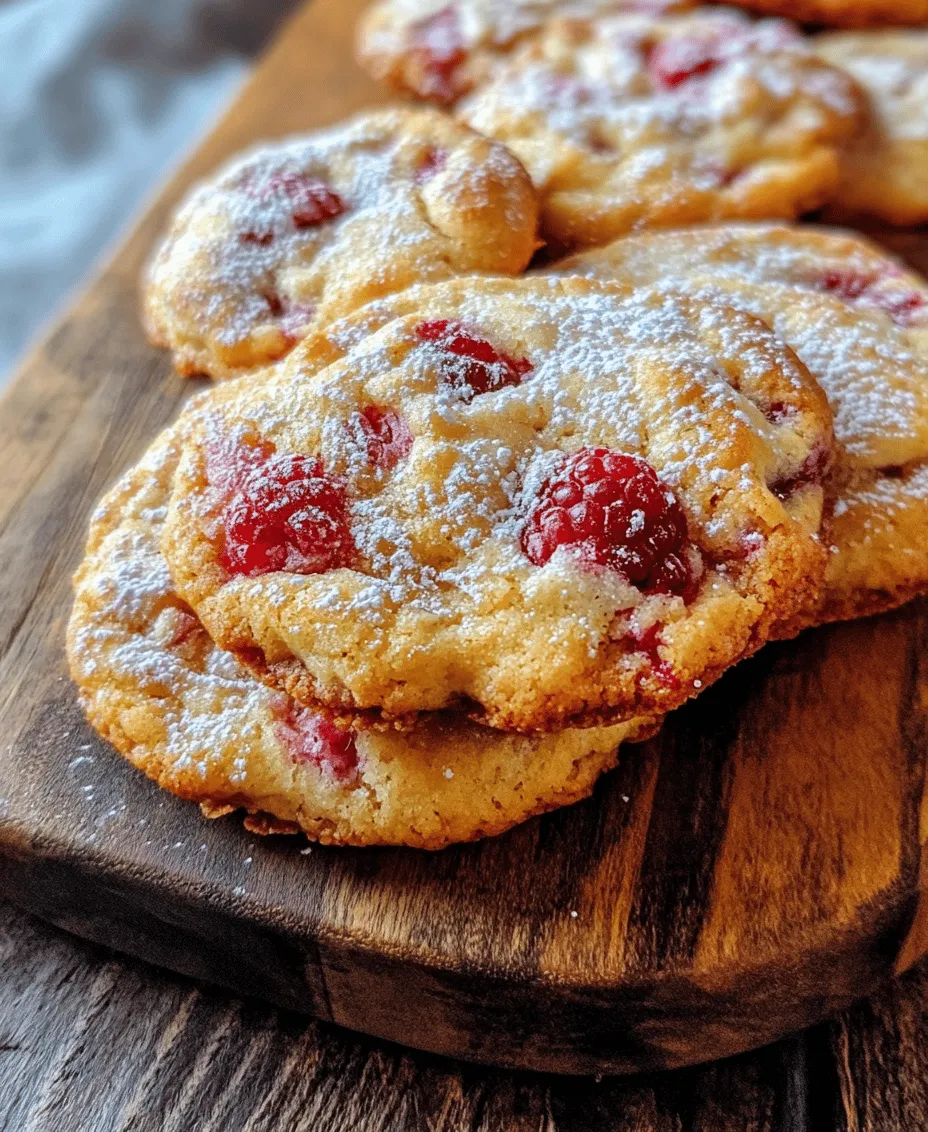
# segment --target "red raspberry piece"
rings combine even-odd
[[[281,308],[279,313],[281,330],[289,341],[294,343],[303,337],[315,318],[316,308],[313,304],[296,302],[284,297],[281,303]]]
[[[446,166],[449,154],[447,150],[435,147],[430,145],[419,159],[414,175],[414,179],[417,184],[423,184],[442,171]]]
[[[650,74],[658,86],[668,90],[673,89],[695,76],[708,74],[722,62],[724,57],[722,44],[716,38],[685,38],[681,37],[663,40],[655,44],[648,52],[647,63]]]
[[[858,300],[884,310],[897,325],[908,326],[914,321],[915,312],[923,312],[926,305],[923,295],[914,290],[900,291],[881,289],[882,280],[896,273],[890,272],[884,275],[866,274],[851,269],[828,271],[818,282],[819,288],[849,301]]]
[[[795,416],[796,411],[794,406],[789,405],[782,401],[778,400],[770,403],[764,411],[764,415],[769,422],[777,426],[781,425]]]
[[[833,293],[844,299],[857,299],[875,282],[872,275],[864,275],[851,269],[838,271],[831,271],[826,273],[819,282],[820,289]]]
[[[269,246],[273,241],[274,237],[272,232],[266,231],[260,233],[250,230],[238,235],[239,242],[243,244],[254,244],[260,246]]]
[[[280,570],[302,574],[314,574],[349,565],[356,552],[348,523],[346,499],[341,485],[324,474],[320,460],[294,455],[272,455],[251,466],[223,473],[229,492],[218,526],[222,541],[220,560],[230,574],[254,577]]]
[[[174,607],[173,614],[173,630],[169,638],[164,642],[169,649],[178,649],[183,647],[202,631],[201,624],[194,614],[187,608]]]
[[[347,211],[347,205],[337,193],[318,179],[304,176],[284,177],[284,188],[293,203],[293,221],[297,228],[311,227],[337,217]]]
[[[585,560],[616,569],[644,593],[674,593],[692,599],[696,584],[687,553],[689,543],[685,514],[673,494],[647,462],[639,458],[602,448],[585,448],[564,457],[555,471],[545,482],[529,516],[522,535],[522,550],[533,563],[543,566],[560,546],[573,547]]]
[[[829,470],[831,461],[831,453],[823,445],[816,445],[804,461],[796,474],[790,477],[785,477],[774,482],[770,486],[770,491],[780,499],[785,501],[799,489],[812,484],[820,484]]]
[[[262,296],[267,303],[271,315],[275,317],[280,317],[284,314],[285,306],[283,299],[276,290],[268,289],[262,292]]]
[[[677,691],[681,686],[680,680],[669,663],[661,658],[658,649],[661,642],[661,636],[664,625],[658,622],[653,624],[645,631],[632,632],[631,636],[637,647],[636,651],[643,653],[648,659],[651,669],[658,680],[666,686]]]
[[[916,291],[900,292],[885,292],[876,299],[878,305],[887,311],[893,321],[900,326],[908,326],[915,322],[922,323],[926,305],[924,297]]]
[[[365,436],[370,464],[377,468],[390,469],[408,454],[412,446],[413,438],[406,421],[402,414],[390,409],[385,410],[377,406],[368,406],[359,415],[360,426]]]
[[[413,25],[410,30],[411,56],[421,74],[418,94],[445,103],[451,103],[463,92],[455,74],[456,70],[466,60],[466,52],[457,12],[453,6],[448,6],[432,16]]]
[[[295,763],[307,762],[343,781],[349,781],[356,777],[358,766],[358,753],[353,732],[339,728],[330,720],[316,712],[297,703],[288,697],[281,695],[276,697],[272,709],[276,719],[277,735]]]
[[[246,179],[242,186],[247,195],[258,201],[266,203],[283,197],[288,201],[294,226],[298,229],[317,226],[348,211],[348,205],[336,192],[318,178],[306,174],[292,173],[275,173],[260,179],[252,177]],[[264,246],[272,242],[274,232],[249,230],[239,238],[244,242],[250,242]]]
[[[459,323],[448,320],[435,320],[419,324],[416,328],[417,337],[422,341],[436,344],[443,351],[441,382],[455,389],[464,400],[469,402],[477,395],[497,391],[508,386],[518,386],[524,377],[534,369],[527,358],[516,359],[500,352],[488,341],[480,337]]]
[[[280,320],[280,327],[286,339],[292,344],[304,336],[315,316],[316,309],[313,304],[296,302],[285,295],[280,294],[271,287],[261,293],[267,303],[271,316]]]

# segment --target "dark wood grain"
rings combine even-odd
[[[682,1128],[724,1132],[805,1132],[810,1106],[808,1079],[811,1059],[828,1050],[825,1037],[801,1038],[715,1066],[633,1079],[576,1080],[481,1069],[359,1039],[330,1026],[235,999],[200,984],[181,980],[68,938],[0,904],[0,1127],[6,1132],[316,1132],[658,1132],[677,1132]],[[834,1073],[814,1091],[826,1108],[833,1105]]]
[[[811,632],[792,644],[771,646],[669,720],[660,738],[627,754],[588,802],[528,823],[502,838],[442,852],[311,850],[281,838],[260,842],[235,820],[206,824],[196,809],[161,794],[98,741],[85,725],[63,666],[62,634],[70,600],[70,573],[79,558],[91,503],[173,415],[192,387],[172,375],[166,357],[144,343],[136,316],[137,270],[170,206],[192,178],[247,141],[327,122],[377,97],[348,59],[351,27],[362,0],[319,0],[296,17],[226,118],[167,189],[89,291],[27,363],[0,410],[0,852],[0,893],[77,934],[225,987],[411,1046],[483,1062],[573,1073],[662,1068],[733,1054],[774,1040],[840,1010],[928,951],[928,914],[918,898],[922,890],[928,673],[924,671],[928,602],[887,617]]]
[[[928,969],[918,968],[872,1001],[852,1008],[833,1023],[759,1051],[709,1066],[630,1078],[576,1079],[484,1069],[371,1042],[322,1023],[235,998],[204,985],[164,973],[64,935],[0,904],[0,1126],[6,1132],[560,1132],[923,1132],[928,1126]]]

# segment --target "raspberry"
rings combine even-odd
[[[260,246],[269,246],[273,241],[274,237],[273,232],[265,231],[260,233],[250,230],[240,234],[238,238],[240,243],[245,244],[254,244]]]
[[[649,51],[647,61],[649,72],[658,86],[668,90],[673,89],[695,76],[707,74],[716,68],[723,60],[722,44],[716,38],[677,38],[659,41]]]
[[[169,615],[170,619],[170,628],[169,635],[164,643],[170,649],[179,649],[186,645],[197,635],[202,631],[201,624],[194,614],[186,607],[171,607]]]
[[[557,469],[545,482],[529,516],[522,537],[522,550],[535,565],[544,565],[560,546],[572,547],[584,560],[614,568],[645,593],[675,593],[691,599],[698,579],[694,577],[687,552],[689,545],[685,515],[677,500],[648,463],[640,458],[602,448],[585,448],[563,457]]]
[[[888,313],[893,322],[900,326],[908,326],[915,322],[922,323],[925,312],[925,298],[915,290],[902,293],[887,292],[875,298],[878,305]]]
[[[415,169],[414,178],[416,184],[423,184],[439,173],[445,168],[448,158],[448,150],[430,146],[421,156]]]
[[[346,212],[349,206],[337,193],[318,178],[305,174],[276,173],[259,180],[248,178],[242,186],[247,195],[258,201],[267,202],[284,197],[290,204],[293,224],[298,229],[317,226]],[[240,240],[265,246],[273,241],[273,232],[249,230],[240,236]]]
[[[313,304],[297,302],[269,287],[260,293],[266,302],[271,316],[280,320],[280,328],[286,338],[291,344],[303,337],[315,317],[316,309]]]
[[[653,624],[645,631],[634,632],[630,634],[637,647],[636,651],[640,652],[646,656],[655,677],[668,688],[678,690],[681,686],[680,680],[669,663],[661,658],[658,649],[661,642],[661,636],[664,625],[658,622]]]
[[[819,282],[820,288],[830,293],[834,293],[845,299],[855,299],[860,297],[872,284],[874,280],[872,276],[865,276],[858,272],[849,269],[841,271],[831,271],[825,274]]]
[[[343,781],[349,781],[357,775],[358,754],[353,733],[337,727],[332,721],[284,696],[275,696],[273,708],[278,736],[294,761],[309,763]]]
[[[914,321],[915,312],[924,312],[925,298],[915,290],[898,291],[881,289],[881,283],[888,275],[864,274],[851,269],[829,271],[818,280],[818,288],[848,301],[857,300],[884,310],[898,326],[908,326]]]
[[[259,461],[235,465],[221,471],[221,480],[226,486],[226,502],[218,522],[222,540],[220,561],[229,574],[254,577],[281,570],[301,574],[314,574],[349,565],[356,551],[348,523],[346,499],[341,485],[324,474],[320,460],[297,455],[268,455]]]
[[[452,102],[461,92],[455,79],[455,70],[467,59],[457,12],[449,5],[432,16],[413,25],[411,29],[412,57],[421,73],[419,93],[424,97],[446,103]]]
[[[303,337],[315,318],[316,308],[312,303],[298,303],[285,298],[281,303],[280,318],[280,327],[288,341],[295,342]]]
[[[526,358],[516,359],[500,352],[489,342],[458,323],[448,320],[436,320],[419,324],[416,329],[417,337],[422,341],[436,344],[442,350],[441,377],[442,383],[454,389],[462,399],[468,402],[478,395],[497,391],[508,386],[517,386],[534,367]]]
[[[779,400],[775,400],[768,405],[764,410],[764,414],[767,420],[771,423],[778,426],[794,417],[796,412],[795,407]]]
[[[816,445],[804,461],[795,476],[784,477],[770,484],[770,491],[781,500],[786,500],[801,488],[809,485],[821,483],[830,467],[831,459],[831,454],[827,448],[822,445]]]
[[[359,423],[366,440],[369,460],[374,467],[388,469],[393,467],[408,454],[412,446],[413,438],[405,419],[401,414],[389,409],[385,410],[375,406],[368,406],[359,415]]]

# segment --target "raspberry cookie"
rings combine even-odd
[[[928,30],[823,34],[812,41],[819,56],[852,74],[869,99],[868,124],[845,157],[842,185],[828,212],[835,217],[872,217],[896,225],[918,225],[928,222]]]
[[[928,590],[928,285],[885,253],[859,237],[812,227],[731,225],[628,238],[562,262],[554,271],[640,285],[659,284],[662,289],[741,307],[769,322],[799,355],[820,382],[831,402],[839,448],[830,486],[837,496],[823,605],[813,620],[843,619],[892,608]]]
[[[538,737],[509,736],[445,714],[428,717],[406,735],[341,729],[321,715],[260,684],[211,641],[191,611],[175,594],[158,544],[178,451],[177,432],[168,432],[102,502],[92,523],[86,558],[76,575],[76,600],[68,635],[71,669],[91,724],[137,767],[174,794],[199,802],[210,817],[245,808],[256,832],[302,832],[327,844],[402,844],[431,849],[500,832],[534,814],[572,802],[588,794],[599,774],[615,765],[619,743],[653,730],[642,721]]]
[[[600,245],[635,228],[675,226],[721,218],[791,218],[822,205],[838,188],[840,151],[857,129],[861,104],[853,79],[803,50],[804,41],[789,24],[777,21],[754,22],[730,9],[701,9],[689,14],[659,18],[629,15],[584,22],[557,21],[524,48],[484,86],[461,104],[457,113],[474,128],[507,144],[521,158],[542,195],[542,232],[557,246]]]
[[[661,713],[680,704],[816,601],[825,563],[819,535],[823,504],[822,478],[832,457],[831,419],[824,396],[795,357],[763,324],[745,313],[582,281],[459,280],[390,297],[331,332],[349,352],[323,369],[301,349],[264,380],[219,388],[192,411],[162,543],[178,592],[194,607],[212,637],[257,674],[309,706],[321,705],[345,718],[407,727],[418,713],[453,708],[496,728],[526,732],[599,724]]]
[[[653,11],[692,7],[692,0],[643,0],[639,4],[617,0],[453,0],[382,0],[369,8],[361,21],[358,45],[359,61],[372,76],[400,91],[447,106],[490,76],[494,68],[510,54],[514,46],[544,25],[553,16],[582,19],[635,8]]]
[[[170,348],[179,371],[225,378],[281,358],[312,327],[349,312],[369,300],[421,281],[431,281],[471,272],[515,274],[524,269],[536,246],[537,200],[524,169],[508,151],[431,109],[383,111],[363,116],[342,127],[259,149],[237,160],[195,191],[179,211],[147,272],[144,290],[144,320],[153,343]]]

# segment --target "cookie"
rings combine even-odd
[[[873,218],[898,226],[919,225],[928,222],[928,31],[924,30],[823,34],[813,40],[818,55],[851,74],[868,97],[868,123],[844,158],[842,182],[838,194],[829,206],[828,215],[836,219]],[[928,5],[924,10],[928,20]]]
[[[458,107],[458,115],[476,129],[505,143],[524,163],[542,196],[542,233],[558,248],[601,245],[634,229],[675,226],[727,218],[792,218],[824,204],[838,188],[840,152],[855,132],[860,118],[860,98],[852,78],[811,55],[794,27],[779,21],[754,22],[732,9],[701,9],[660,18],[628,14],[586,22],[555,21]]]
[[[190,435],[177,473],[162,545],[176,586],[220,646],[296,699],[372,725],[409,726],[421,712],[455,709],[498,729],[528,732],[600,724],[668,711],[704,687],[817,598],[826,557],[819,536],[823,505],[822,477],[831,460],[833,426],[824,396],[789,350],[759,320],[730,310],[581,280],[470,280],[413,289],[360,312],[330,334],[348,352],[325,367],[302,348],[265,379],[218,388],[187,416]]]
[[[801,358],[824,388],[833,409],[839,449],[830,483],[836,498],[823,604],[812,619],[816,621],[843,619],[892,608],[928,590],[928,284],[862,237],[810,226],[733,225],[630,237],[607,248],[573,257],[552,270],[640,286],[650,285],[740,307],[768,321]]]
[[[587,18],[637,7],[655,11],[692,7],[691,0],[646,0],[638,4],[612,0],[452,0],[383,0],[372,5],[361,19],[358,41],[358,61],[374,77],[398,91],[447,106],[489,77],[495,67],[507,58],[513,47],[538,30],[552,17]]]
[[[394,109],[364,115],[341,127],[261,148],[240,157],[195,190],[180,209],[145,275],[143,300],[145,325],[153,342],[170,349],[180,372],[226,378],[280,359],[314,326],[348,313],[365,302],[413,284],[473,272],[516,274],[526,266],[536,246],[537,199],[525,172],[510,152],[435,111]]]
[[[787,17],[801,22],[843,28],[870,27],[925,24],[928,19],[928,0],[904,0],[900,3],[895,3],[891,0],[744,0],[742,7],[762,14]]]
[[[654,729],[643,721],[535,737],[505,735],[448,714],[431,715],[406,734],[339,729],[328,719],[265,687],[214,645],[192,612],[175,594],[158,543],[179,448],[177,431],[168,431],[100,504],[92,523],[86,557],[76,575],[76,598],[68,633],[69,663],[90,723],[134,765],[168,791],[201,804],[209,817],[244,808],[255,832],[304,832],[311,838],[334,845],[400,844],[432,849],[501,832],[532,815],[578,800],[588,794],[597,777],[616,763],[618,744]]]

